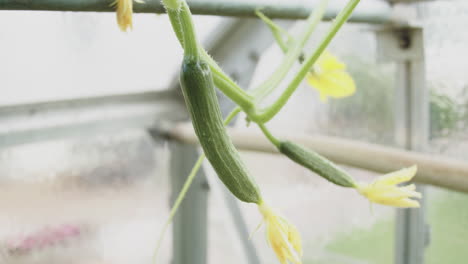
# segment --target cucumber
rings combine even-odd
[[[216,172],[218,176],[228,189],[240,200],[249,203],[261,203],[261,197],[259,188],[247,170],[225,129],[221,113],[216,95],[211,71],[207,63],[199,56],[192,56],[186,55],[183,60],[180,77],[180,81],[186,105],[191,118],[194,129],[207,158]]]
[[[282,141],[279,145],[279,151],[288,157],[295,162],[305,167],[331,182],[337,185],[354,188],[357,185],[350,175],[338,167],[332,162],[313,151],[300,146],[294,143],[287,141]]]

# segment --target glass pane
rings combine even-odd
[[[466,252],[466,246],[468,243],[468,230],[465,225],[468,223],[468,195],[464,193],[458,193],[432,187],[429,192],[428,221],[431,227],[430,244],[426,253],[426,264],[447,263],[463,263],[468,256],[468,252]]]
[[[35,263],[39,264],[58,263],[150,263],[154,248],[157,234],[166,218],[169,193],[169,187],[167,181],[167,153],[162,146],[155,146],[148,135],[140,131],[134,130],[111,135],[101,135],[18,146],[0,151],[0,237],[0,263]],[[161,255],[161,263],[168,263],[171,255],[167,248],[171,243],[169,233]]]
[[[182,51],[172,31],[167,16],[150,14],[135,14],[133,31],[124,33],[119,30],[113,13],[42,12],[4,11],[0,17],[0,25],[9,25],[0,28],[0,64],[2,95],[0,99],[0,105],[110,94],[166,89],[178,70],[182,55]],[[205,40],[221,20],[220,18],[205,16],[196,18],[196,24],[201,40]]]
[[[468,56],[466,48],[468,41],[465,26],[468,21],[466,14],[468,10],[468,5],[466,1],[455,0],[448,2],[440,1],[429,3],[419,4],[418,9],[425,31],[428,85],[431,92],[431,139],[429,147],[431,152],[468,162],[468,136],[468,86],[468,78],[465,70],[468,66],[466,60],[459,59]],[[464,263],[468,255],[466,248],[468,241],[468,231],[466,227],[468,220],[468,195],[438,188],[430,187],[428,193],[428,221],[431,228],[430,243],[426,253],[426,263],[431,264],[442,263]]]
[[[389,145],[393,144],[393,93],[395,70],[393,64],[376,64],[376,45],[374,33],[364,29],[362,25],[351,25],[338,34],[329,49],[345,62],[348,71],[356,82],[356,93],[352,96],[340,99],[329,98],[326,103],[315,99],[314,103],[323,109],[321,114],[317,114],[308,120],[311,124],[316,119],[315,127],[310,129],[310,132],[362,141]],[[323,224],[312,227],[326,230],[321,245],[316,246],[318,252],[308,258],[310,263],[393,263],[394,249],[394,221],[395,209],[379,205],[372,205],[353,190],[344,191],[338,187],[335,192],[326,194],[321,202],[327,210],[316,209],[322,219],[322,212],[328,212],[322,221],[328,223],[339,222],[332,228],[328,228]],[[369,182],[379,175],[361,170],[346,168],[359,181]],[[336,204],[328,204],[333,200]]]

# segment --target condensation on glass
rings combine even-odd
[[[0,99],[0,105],[106,95],[167,89],[179,69],[182,51],[171,28],[167,15],[145,14],[134,14],[134,30],[126,33],[120,31],[113,13],[48,12],[28,11],[7,11],[0,16],[0,25],[9,25],[0,28],[0,64],[2,95]],[[221,22],[219,17],[197,17],[195,21],[201,41],[207,39],[211,31]]]
[[[85,136],[17,146],[0,150],[0,242],[0,263],[35,263],[39,264],[62,263],[150,263],[157,237],[168,214],[169,194],[167,163],[168,155],[166,147],[162,144],[155,144],[148,134],[139,130],[127,130],[108,135]],[[161,263],[168,263],[171,257],[169,232],[160,257]]]
[[[418,4],[418,10],[421,22],[425,30],[428,87],[431,93],[430,111],[431,131],[431,139],[428,147],[430,152],[468,162],[468,77],[466,73],[468,62],[465,58],[468,56],[467,46],[468,38],[466,31],[468,5],[466,1],[457,0],[453,1],[437,1]],[[428,222],[431,228],[431,233],[429,245],[426,251],[426,263],[430,264],[441,263],[462,263],[466,261],[468,254],[465,249],[468,242],[468,195],[438,188],[432,187],[428,189]]]

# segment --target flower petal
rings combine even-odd
[[[395,200],[391,199],[387,200],[382,200],[378,202],[376,200],[376,203],[397,207],[404,208],[416,208],[420,207],[420,205],[418,201],[407,198],[403,199],[399,199]]]
[[[410,181],[415,175],[417,171],[417,167],[418,166],[414,165],[413,166],[396,171],[385,175],[377,179],[374,183],[378,185],[394,185],[405,182]]]
[[[320,95],[320,100],[325,102],[328,97],[341,98],[354,94],[356,89],[354,81],[346,71],[346,65],[328,51],[324,51],[310,71],[306,78],[308,84],[317,90]]]
[[[301,238],[299,233],[296,227],[290,224],[288,227],[288,239],[301,258],[303,254],[303,252]]]
[[[296,228],[285,219],[275,213],[269,206],[262,202],[259,205],[259,209],[266,223],[266,229],[267,239],[269,244],[277,256],[280,262],[285,264],[289,261],[296,264],[301,264],[300,256],[302,253],[302,247],[299,233]]]
[[[405,186],[401,187],[395,186],[378,186],[374,185],[374,186],[368,188],[367,195],[370,197],[381,197],[391,199],[412,198],[411,197],[417,198],[421,198],[421,194],[411,189],[412,186]],[[406,187],[410,187],[409,189]]]
[[[332,55],[332,53],[328,51],[324,51],[317,61],[317,67],[321,69],[319,70],[323,72],[336,71],[343,71],[346,69],[346,65],[337,58],[336,56]]]
[[[351,77],[347,72],[341,71],[335,71],[333,72],[327,72],[320,75],[312,73],[309,73],[307,77],[307,83],[311,86],[318,90],[323,99],[323,96],[327,96],[335,98],[341,98],[349,96],[355,93],[356,89],[355,83]]]

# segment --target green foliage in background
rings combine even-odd
[[[329,108],[330,112],[330,118],[329,131],[332,135],[348,137],[356,139],[364,139],[371,142],[386,144],[393,142],[393,90],[394,84],[393,71],[387,67],[378,67],[374,64],[368,63],[357,57],[345,57],[348,66],[348,70],[355,81],[357,89],[353,96],[337,100],[330,100]],[[341,128],[353,128],[345,131]]]
[[[436,197],[440,199],[432,199],[428,211],[428,220],[431,227],[431,241],[426,253],[427,264],[452,263],[465,263],[468,258],[468,253],[467,249],[468,241],[468,230],[467,226],[468,220],[468,194],[440,190]]]
[[[468,257],[468,252],[465,247],[468,243],[468,229],[465,227],[468,222],[468,195],[460,193],[436,189],[432,189],[428,205],[428,222],[431,228],[431,233],[430,244],[426,250],[425,263],[429,264],[452,263],[464,263]],[[379,221],[369,229],[360,228],[356,228],[347,233],[339,234],[325,247],[326,252],[323,258],[316,260],[309,260],[304,263],[311,264],[342,263],[361,263],[358,261],[365,261],[362,263],[393,264],[394,254],[394,222],[392,218]]]
[[[353,96],[337,100],[330,100],[329,107],[329,115],[330,119],[326,132],[332,135],[360,139],[376,143],[385,144],[393,144],[393,139],[394,129],[393,125],[394,121],[394,79],[393,71],[387,68],[364,62],[360,58],[346,57],[348,68],[356,83],[357,91]],[[468,85],[455,99],[447,94],[435,91],[445,91],[449,88],[431,86],[430,88],[430,118],[431,138],[437,138],[449,136],[453,133],[465,131],[468,129]]]
[[[430,111],[431,133],[431,138],[444,137],[449,135],[453,132],[457,131],[462,128],[461,124],[463,120],[464,112],[462,104],[457,104],[453,99],[446,95],[441,93],[436,92],[432,88],[430,96]]]

